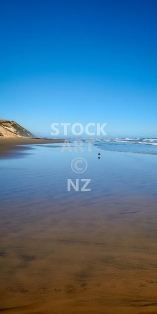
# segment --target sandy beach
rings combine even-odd
[[[12,314],[30,314],[34,313],[47,314],[89,314],[141,314],[156,313],[157,304],[156,299],[156,241],[152,233],[153,220],[157,218],[155,214],[151,220],[147,214],[148,200],[125,201],[123,205],[121,201],[117,199],[118,204],[115,208],[109,201],[97,205],[84,206],[82,201],[67,203],[63,206],[58,202],[51,206],[43,202],[40,198],[36,204],[29,209],[19,208],[13,201],[11,213],[16,217],[11,223],[5,207],[6,214],[1,215],[1,263],[1,285],[0,289],[1,303],[0,312]],[[149,227],[143,222],[150,219]],[[132,205],[135,211],[140,210],[137,214],[132,212]],[[150,244],[146,234],[150,234]],[[150,206],[152,215],[153,202]],[[128,211],[124,212],[127,205]],[[74,203],[76,212],[74,213]],[[142,205],[144,210],[142,215]]]
[[[28,145],[45,144],[62,143],[65,141],[62,139],[54,139],[38,138],[20,137],[13,138],[1,137],[0,138],[0,158],[4,156],[8,156],[14,153],[15,153],[19,150],[23,149],[23,146]]]
[[[93,153],[84,152],[83,156],[87,158],[89,166],[86,176],[93,179],[92,193],[68,193],[66,189],[66,178],[71,177],[70,164],[72,156],[70,152],[62,154],[60,145],[52,145],[47,140],[35,140],[17,141],[6,145],[8,149],[19,144],[49,144],[47,145],[37,145],[36,149],[29,147],[29,154],[15,154],[14,158],[1,158],[1,172],[0,211],[0,312],[11,314],[111,314],[155,314],[157,309],[157,280],[156,271],[157,267],[156,238],[157,233],[156,229],[157,217],[156,208],[157,162],[155,156],[110,152],[102,152],[102,159],[97,159],[98,148],[93,148]]]

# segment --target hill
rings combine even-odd
[[[20,125],[14,121],[6,120],[0,120],[0,137],[5,137],[9,138],[9,137],[13,138],[20,137],[32,137],[34,136],[30,132]]]

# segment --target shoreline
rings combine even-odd
[[[13,138],[8,138],[2,137],[4,138],[0,138],[0,158],[5,156],[9,156],[9,155],[17,150],[24,145],[28,145],[43,144],[63,143],[65,139],[55,139],[37,138],[29,138],[25,137]]]

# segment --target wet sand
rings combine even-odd
[[[0,157],[7,156],[14,154],[19,150],[24,149],[24,145],[30,145],[43,144],[62,143],[65,141],[62,139],[55,139],[37,138],[26,138],[22,137],[16,138],[8,138],[0,137]]]
[[[118,155],[112,154],[100,161],[94,161],[95,171],[95,182],[93,194],[69,194],[61,189],[60,178],[64,177],[63,169],[67,168],[68,160],[63,164],[66,155],[56,154],[56,160],[51,146],[45,153],[41,146],[34,153],[34,160],[32,155],[22,159],[1,161],[1,178],[3,185],[0,190],[0,308],[0,313],[17,314],[131,314],[157,314],[157,198],[150,193],[149,185],[156,184],[156,176],[150,175],[150,159],[134,156],[123,157],[127,165],[120,159],[120,172],[116,172],[119,166]],[[133,183],[134,188],[131,193],[127,193],[124,189],[127,184],[127,177],[132,184],[129,175],[128,164],[133,175]],[[147,193],[142,193],[141,187],[146,185]],[[154,173],[156,168],[155,157],[151,161],[154,165]],[[105,175],[111,178],[111,183],[106,180]],[[148,171],[142,176],[143,172],[148,166]],[[142,172],[137,171],[142,164]],[[120,195],[119,185],[123,189]],[[111,159],[111,165],[107,164]],[[130,192],[131,184],[128,189]]]
[[[0,291],[1,299],[0,311],[5,313],[52,313],[59,314],[102,313],[106,314],[157,313],[157,259],[156,242],[157,230],[156,226],[157,216],[153,200],[144,199],[128,200],[123,201],[119,199],[88,207],[73,200],[69,206],[58,206],[54,204],[43,211],[41,202],[33,208],[27,208],[27,212],[17,208],[17,204],[12,204],[11,211],[4,207],[1,213],[0,233],[1,241],[0,259],[1,281]],[[79,210],[74,212],[74,208]]]

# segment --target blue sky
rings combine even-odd
[[[19,0],[6,0],[0,2],[0,27],[1,31],[0,38],[1,47],[0,52],[0,118],[13,119],[20,123],[38,135],[50,135],[50,125],[54,122],[107,122],[107,135],[128,136],[157,136],[157,10],[157,0],[131,0],[126,1],[110,0],[81,1]]]

